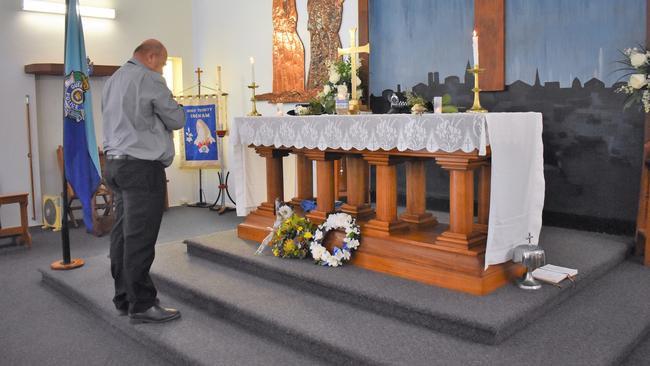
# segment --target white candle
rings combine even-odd
[[[222,90],[221,70],[221,65],[218,65],[217,68],[217,79],[218,90]]]
[[[478,41],[478,37],[475,29],[473,32],[472,42],[473,40],[473,52],[474,66],[480,65],[479,64],[479,60]]]
[[[252,84],[256,83],[255,82],[255,69],[254,67],[255,61],[253,57],[250,57],[251,68],[252,78]]]

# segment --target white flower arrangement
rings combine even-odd
[[[356,224],[356,220],[350,215],[343,213],[337,213],[329,215],[326,221],[318,227],[314,235],[314,239],[310,245],[310,249],[312,256],[317,264],[326,266],[337,267],[350,260],[352,251],[357,249],[360,244],[360,227]],[[332,230],[342,229],[346,232],[342,247],[335,247],[332,254],[322,245],[327,233]]]
[[[646,113],[650,113],[650,92],[648,83],[650,71],[650,52],[644,49],[634,48],[629,48],[622,51],[626,59],[618,62],[626,66],[624,69],[629,71],[629,79],[626,85],[620,87],[615,91],[626,94],[629,96],[625,104],[625,109],[636,102],[642,105]]]

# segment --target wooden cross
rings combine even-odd
[[[356,75],[357,67],[357,55],[361,53],[370,53],[370,43],[363,46],[356,46],[356,39],[357,27],[350,28],[350,47],[344,49],[338,48],[338,55],[341,56],[346,55],[350,55],[351,59],[351,90],[352,100],[358,100],[357,89],[357,73]]]
[[[200,84],[201,76],[201,75],[204,71],[199,67],[198,67],[195,72],[197,75],[197,77]]]

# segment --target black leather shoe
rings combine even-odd
[[[144,312],[134,313],[129,313],[130,323],[161,323],[169,321],[180,318],[180,313],[177,309],[165,308],[158,305],[154,305]]]

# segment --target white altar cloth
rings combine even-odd
[[[244,155],[249,145],[304,148],[324,150],[328,148],[380,150],[417,150],[454,152],[460,150],[467,152],[478,150],[480,155],[486,155],[486,147],[490,144],[492,153],[491,198],[489,226],[486,255],[486,266],[505,262],[511,259],[512,248],[525,242],[526,237],[530,232],[536,245],[540,230],[545,188],[543,171],[542,118],[540,113],[458,113],[417,115],[395,114],[343,116],[338,115],[263,117],[235,117],[230,134],[230,142],[233,148],[233,163],[231,167],[236,183],[237,215],[245,216],[260,203],[253,202],[251,189],[247,183],[247,175],[253,173],[246,170]]]

